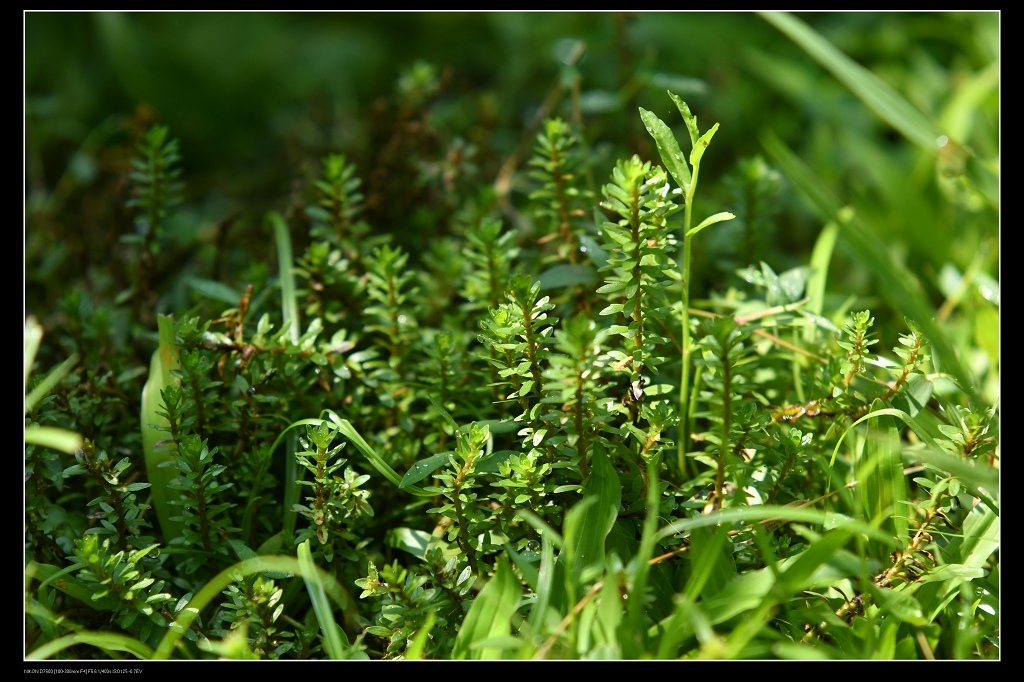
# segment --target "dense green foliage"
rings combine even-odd
[[[30,14],[26,15],[25,656],[32,659],[911,658],[999,658],[998,14],[277,14]],[[277,72],[282,50],[297,63]]]

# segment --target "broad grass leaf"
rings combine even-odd
[[[955,575],[940,582],[932,582],[922,585],[918,593],[918,600],[930,621],[934,620],[951,600],[958,594],[960,586],[964,581],[979,577],[967,571],[979,571],[988,561],[990,556],[999,548],[1000,531],[999,516],[983,503],[977,503],[962,524],[962,536],[952,538],[943,552],[943,558],[951,564],[959,565],[958,573],[962,571],[964,575]]]
[[[821,315],[824,309],[824,302],[829,268],[839,234],[839,226],[834,219],[824,226],[815,241],[810,260],[811,273],[808,279],[806,287],[806,293],[808,300],[806,311],[812,314],[815,319]],[[804,328],[803,335],[805,341],[813,341],[815,334],[815,329],[813,325],[808,325]],[[843,219],[848,216],[841,215],[836,219]]]
[[[987,571],[979,567],[974,567],[961,564],[944,564],[935,567],[927,571],[919,577],[916,582],[920,583],[937,582],[943,582],[951,580],[971,580],[983,577],[987,575]]]
[[[598,597],[594,624],[592,634],[595,643],[598,647],[603,646],[602,658],[620,658],[621,648],[619,641],[620,633],[620,626],[623,620],[623,602],[616,580],[606,580]],[[624,631],[621,635],[627,635]]]
[[[690,601],[695,602],[704,594],[712,595],[722,590],[736,574],[736,568],[732,553],[732,544],[724,527],[699,527],[691,532],[690,543],[691,572],[684,589],[684,594]]]
[[[506,557],[502,556],[497,560],[495,574],[482,589],[470,608],[457,635],[452,651],[451,660],[500,658],[503,647],[473,647],[474,643],[498,637],[508,637],[511,632],[510,618],[517,608],[521,595],[521,588],[509,565]]]
[[[781,570],[780,581],[788,592],[797,592],[807,589],[813,585],[811,579],[820,567],[828,563],[839,550],[848,542],[852,535],[849,530],[842,528],[836,528],[824,534],[805,551],[795,557],[795,561]]]
[[[890,534],[904,542],[908,539],[908,521],[907,488],[903,471],[900,437],[895,420],[888,416],[879,416],[869,421],[864,449],[855,464],[855,475],[858,482],[856,487],[869,520],[883,519],[882,526]],[[876,411],[883,408],[879,400],[873,406]]]
[[[198,293],[205,298],[217,301],[231,305],[238,305],[241,295],[234,289],[218,281],[193,276],[185,279],[186,284],[194,291]]]
[[[592,566],[599,567],[604,564],[605,540],[615,522],[621,498],[621,487],[617,476],[602,446],[595,444],[592,454],[592,470],[587,482],[584,499],[567,512],[564,527],[565,546],[562,552],[570,569],[572,579],[577,585],[585,568]]]
[[[385,534],[385,544],[409,553],[421,560],[425,559],[425,554],[432,537],[427,531],[404,527],[389,529]]]
[[[925,625],[927,621],[923,614],[921,606],[911,593],[904,591],[878,588],[871,583],[870,588],[875,603],[879,606],[881,615],[891,615],[900,621],[919,626]]]
[[[157,414],[166,410],[161,393],[166,388],[179,381],[170,372],[180,368],[173,316],[158,315],[159,344],[151,359],[150,372],[142,392],[140,422],[147,478],[151,485],[151,497],[156,515],[165,543],[181,535],[184,526],[181,522],[170,519],[180,513],[169,502],[177,497],[169,487],[170,482],[177,476],[177,469],[173,466],[174,458],[173,443],[167,443],[168,433],[155,427],[168,425],[167,419]]]
[[[814,646],[795,642],[779,642],[772,645],[772,651],[778,658],[786,660],[830,660],[841,657],[830,651],[831,647],[823,646],[820,643]]]

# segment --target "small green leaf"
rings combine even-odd
[[[719,212],[707,218],[695,227],[691,228],[686,234],[687,237],[694,235],[705,228],[713,224],[734,219],[736,216],[729,212]]]
[[[405,488],[426,478],[449,461],[449,452],[446,452],[433,455],[417,462],[406,473],[399,484],[399,488]]]
[[[640,113],[642,120],[650,135],[654,139],[663,163],[676,182],[678,186],[686,190],[691,182],[691,173],[685,157],[671,130],[663,121],[650,111],[640,108]]]
[[[712,138],[718,129],[720,124],[716,123],[695,142],[690,155],[690,163],[694,168],[698,168],[702,157]]]

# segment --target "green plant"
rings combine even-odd
[[[630,106],[631,125],[650,134],[639,151],[611,138],[596,95],[582,96],[577,49],[538,114],[502,159],[487,99],[449,100],[450,74],[420,61],[404,72],[376,118],[378,155],[367,162],[357,144],[301,151],[290,196],[214,229],[190,229],[202,202],[183,193],[180,144],[163,125],[149,126],[122,176],[130,210],[121,265],[87,275],[88,291],[62,294],[44,338],[35,317],[26,319],[25,633],[27,658],[267,659],[524,659],[999,658],[999,451],[998,352],[991,353],[992,304],[972,281],[996,285],[991,262],[972,256],[938,298],[911,273],[930,257],[925,245],[880,249],[874,210],[852,189],[857,211],[840,203],[826,184],[772,131],[760,136],[764,155],[741,154],[716,123],[703,131],[677,86]],[[914,106],[867,77],[795,16],[765,14],[766,25],[779,27],[901,133],[924,144]],[[986,202],[986,147],[966,153],[948,211],[968,211],[981,232],[998,208]],[[637,64],[615,97],[629,102],[665,77]],[[815,214],[813,247],[792,253],[774,243]],[[884,145],[874,145],[878,166],[903,168]],[[68,357],[41,380],[31,373],[36,360],[51,366]],[[33,212],[30,234],[54,229]],[[793,196],[805,198],[812,211],[793,209]]]

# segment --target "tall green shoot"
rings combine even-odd
[[[687,160],[670,128],[652,112],[640,108],[640,114],[646,128],[655,141],[662,160],[679,187],[672,194],[681,193],[684,205],[681,252],[679,264],[681,281],[680,321],[681,327],[681,362],[679,394],[679,411],[680,423],[677,441],[677,469],[681,474],[686,468],[685,459],[686,443],[689,439],[691,408],[688,397],[689,387],[689,372],[692,354],[689,311],[691,272],[692,236],[714,223],[734,219],[734,214],[726,212],[716,213],[693,227],[693,201],[696,190],[702,156],[719,126],[715,124],[702,135],[699,130],[696,119],[685,102],[672,92],[668,92],[682,116],[690,137],[691,151]]]

